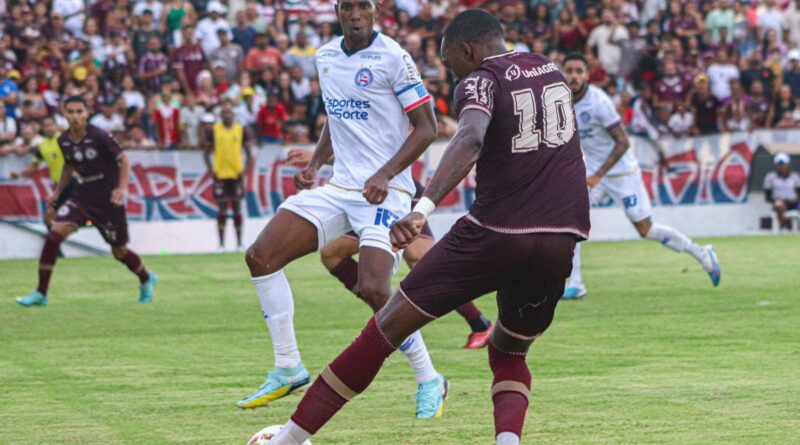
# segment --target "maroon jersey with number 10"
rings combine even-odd
[[[454,100],[458,114],[471,109],[487,113],[491,119],[476,167],[476,197],[467,218],[478,225],[498,232],[514,234],[539,233],[572,233],[582,239],[589,238],[589,205],[585,171],[573,108],[571,92],[561,72],[548,58],[537,54],[511,52],[485,59],[479,68],[464,79],[456,88]]]

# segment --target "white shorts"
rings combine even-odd
[[[640,171],[635,171],[637,172],[625,175],[610,177],[603,177],[595,188],[590,191],[590,200],[593,205],[601,204],[610,197],[616,203],[622,204],[629,220],[635,223],[650,217],[652,212],[652,208],[651,203],[643,182]]]
[[[359,236],[359,247],[373,247],[382,249],[399,259],[397,253],[393,252],[389,234],[391,225],[411,211],[411,196],[391,188],[385,200],[380,206],[368,203],[359,190],[344,189],[329,183],[321,187],[303,191],[288,198],[279,208],[291,211],[312,223],[317,228],[318,238],[318,250],[352,230]]]

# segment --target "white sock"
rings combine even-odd
[[[573,256],[573,261],[572,270],[567,287],[570,288],[583,288],[584,284],[582,279],[581,264],[581,243],[576,243]]]
[[[272,340],[275,358],[275,367],[294,368],[300,364],[301,360],[293,326],[294,306],[292,292],[283,270],[271,274],[252,278],[261,306],[264,317]]]
[[[520,445],[520,437],[513,433],[509,432],[501,432],[497,437],[497,445]]]
[[[308,441],[312,435],[297,425],[293,421],[289,420],[279,432],[279,433],[268,442],[269,445],[303,445],[307,439]]]
[[[414,372],[417,384],[430,381],[437,377],[437,373],[433,365],[422,337],[420,331],[414,331],[399,347],[400,351],[406,356]]]
[[[710,260],[704,249],[685,235],[671,227],[655,223],[653,223],[645,238],[656,241],[678,253],[687,252],[693,256],[706,270],[710,270],[711,266]]]

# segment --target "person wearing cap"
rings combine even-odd
[[[221,63],[225,71],[226,77],[229,83],[233,83],[238,82],[241,73],[244,69],[245,54],[240,45],[231,41],[230,35],[227,30],[220,28],[217,31],[217,36],[220,42],[220,46],[209,55],[212,64]]]
[[[195,37],[202,45],[204,53],[208,56],[221,45],[220,41],[218,37],[218,30],[222,29],[225,30],[231,40],[232,38],[231,26],[222,16],[227,12],[227,8],[217,0],[209,2],[206,8],[208,16],[202,19],[197,24]]]
[[[792,91],[792,96],[796,101],[800,96],[800,49],[792,49],[787,53],[788,65],[785,69],[783,76],[783,83],[789,85]]]
[[[786,153],[780,152],[775,155],[773,160],[776,167],[776,171],[771,172],[766,175],[763,188],[764,188],[766,200],[773,205],[773,209],[776,213],[781,229],[791,229],[790,222],[785,216],[787,211],[800,209],[799,203],[800,191],[800,175],[796,172],[790,170],[790,158]]]
[[[153,0],[141,0],[133,6],[133,16],[140,16],[147,10],[151,12],[154,25],[159,28],[159,26],[163,11],[163,3],[159,1]]]
[[[244,125],[249,127],[255,124],[257,115],[260,110],[260,105],[256,97],[256,93],[253,87],[248,86],[241,89],[240,99],[234,109],[236,121]]]
[[[7,70],[5,64],[0,63],[0,106],[5,105],[6,113],[9,116],[14,116],[16,103],[19,95],[19,88],[17,83],[20,77],[19,73],[16,69]]]

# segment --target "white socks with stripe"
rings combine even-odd
[[[678,253],[687,252],[690,254],[707,270],[711,269],[710,260],[704,249],[685,235],[671,227],[655,223],[653,223],[645,238],[659,242],[663,245]]]
[[[301,360],[293,326],[294,304],[291,289],[283,271],[281,270],[272,274],[252,278],[260,303],[265,320],[272,340],[276,367],[287,368],[294,368],[300,364]]]
[[[437,373],[433,365],[420,331],[415,331],[397,348],[405,355],[414,372],[417,384],[428,382],[437,377]]]

